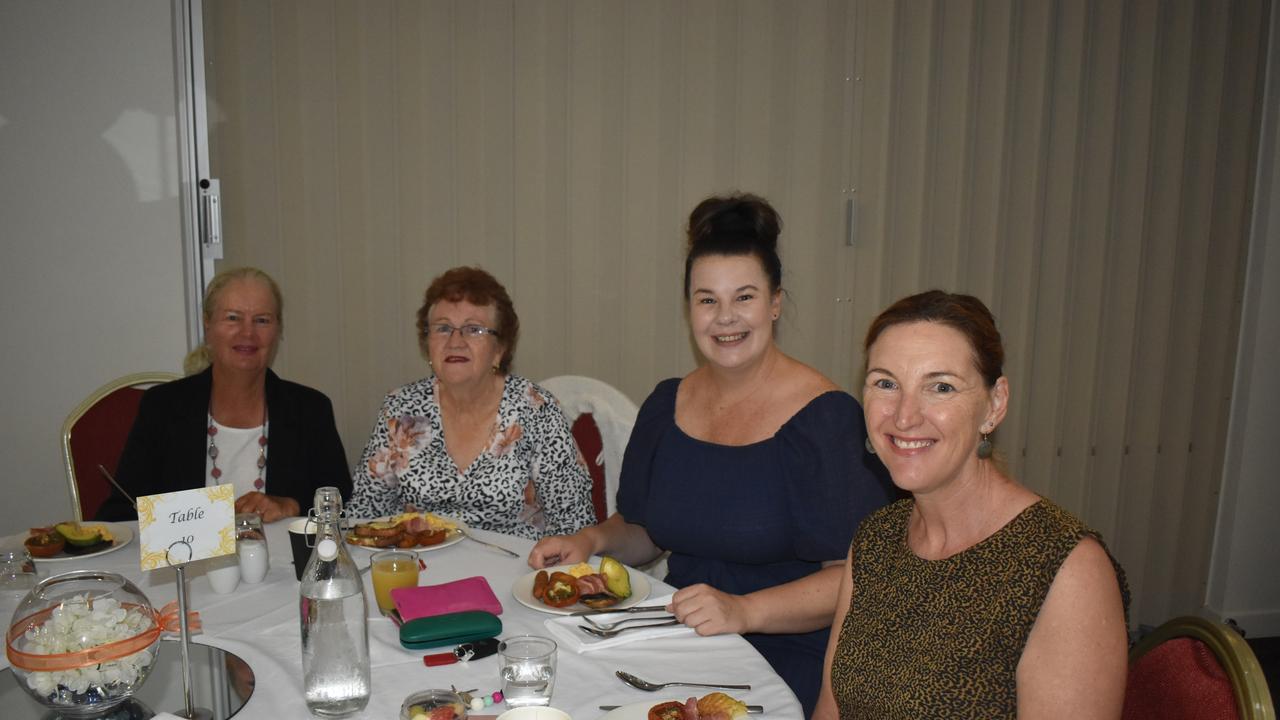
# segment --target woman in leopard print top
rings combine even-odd
[[[1125,684],[1127,592],[1123,574],[1096,534],[1071,515],[1009,478],[992,456],[989,436],[1006,416],[1010,385],[1002,374],[1003,348],[990,311],[978,299],[934,290],[900,300],[873,321],[866,340],[867,365],[864,407],[869,442],[888,468],[895,484],[913,495],[869,516],[853,539],[828,647],[823,688],[814,719],[1120,717]]]
[[[398,513],[409,507],[461,519],[470,526],[535,539],[544,535],[574,532],[596,521],[591,498],[591,481],[567,421],[552,395],[533,383],[508,372],[518,336],[518,319],[506,290],[492,275],[478,268],[459,267],[434,279],[417,314],[419,341],[434,374],[388,393],[355,473],[353,495],[347,509],[356,518]]]

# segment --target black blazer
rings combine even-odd
[[[213,374],[209,368],[202,373],[153,387],[144,393],[117,470],[116,479],[134,497],[206,486],[207,416]],[[269,416],[269,427],[265,493],[295,498],[304,514],[313,506],[315,488],[335,485],[346,499],[351,495],[352,481],[329,399],[322,392],[282,379],[268,369],[265,384]],[[136,520],[136,510],[115,488],[96,514],[98,520]]]

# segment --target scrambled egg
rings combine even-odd
[[[442,517],[429,513],[422,513],[406,512],[391,518],[390,523],[395,524],[415,518],[425,517],[429,530],[433,532],[442,530],[447,531],[452,531],[458,528],[457,523]]]
[[[576,578],[580,578],[589,575],[597,573],[590,565],[584,562],[581,562],[567,570],[567,573]]]

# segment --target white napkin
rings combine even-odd
[[[649,639],[677,636],[692,636],[697,635],[693,629],[680,624],[667,626],[632,630],[609,638],[599,638],[589,635],[577,627],[586,624],[582,617],[562,616],[543,621],[545,625],[561,644],[579,654]],[[638,614],[616,613],[593,615],[593,619],[602,624],[630,617],[641,618],[652,617],[655,621],[665,619],[666,615],[656,612]],[[666,605],[671,602],[672,594],[661,597],[646,599],[645,605]]]

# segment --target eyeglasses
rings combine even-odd
[[[460,327],[455,327],[447,323],[439,323],[428,326],[428,332],[430,336],[440,339],[449,339],[455,331],[460,332],[463,338],[468,339],[478,338],[485,335],[498,336],[497,331],[477,324],[467,324]]]

